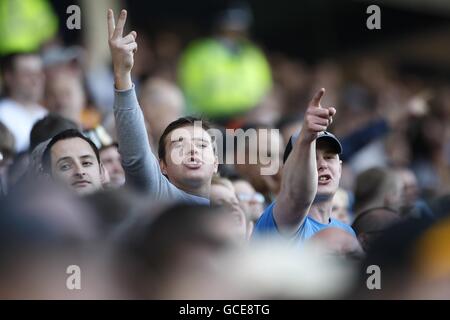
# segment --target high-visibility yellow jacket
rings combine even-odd
[[[0,55],[6,54],[19,51],[33,51],[38,50],[41,44],[55,35],[58,27],[58,20],[47,0],[0,0]]]
[[[212,39],[201,40],[190,45],[182,56],[179,65],[179,81],[186,98],[189,110],[213,118],[219,118],[228,117],[242,113],[256,106],[271,87],[272,82],[270,68],[264,54],[254,45],[247,40],[240,43],[237,51],[233,52],[217,39]]]

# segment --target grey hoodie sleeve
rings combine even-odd
[[[149,143],[143,115],[136,96],[134,85],[130,90],[115,90],[114,111],[118,141],[123,167],[125,172],[127,184],[139,190],[150,194],[157,199],[170,200],[184,198],[188,195],[171,184],[165,176],[161,173],[159,164],[157,159],[151,150]]]

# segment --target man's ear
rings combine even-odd
[[[162,159],[160,159],[159,162],[161,171],[163,175],[167,176],[167,166],[164,160]]]

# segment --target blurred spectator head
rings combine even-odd
[[[29,150],[32,151],[40,143],[52,138],[52,137],[61,132],[70,129],[79,129],[79,126],[73,121],[58,114],[54,113],[50,113],[35,123],[30,133],[30,145]]]
[[[22,177],[23,181],[27,183],[32,182],[38,182],[41,178],[47,182],[49,177],[45,172],[43,165],[43,156],[48,144],[51,140],[50,138],[38,144],[29,154],[27,161],[27,166],[24,173]]]
[[[411,120],[406,133],[408,138],[412,156],[412,163],[411,167],[416,175],[418,184],[421,192],[421,196],[425,198],[431,198],[439,194],[447,192],[450,179],[450,172],[448,169],[448,146],[449,127],[444,117],[431,113],[425,115]]]
[[[104,189],[89,195],[83,198],[90,206],[96,230],[99,235],[99,240],[108,239],[106,240],[113,239],[116,234],[120,233],[121,229],[131,221],[133,221],[133,217],[148,204],[151,200],[125,187],[118,189]]]
[[[269,199],[278,194],[281,184],[281,168],[283,149],[284,144],[283,139],[279,131],[269,126],[257,125],[254,126],[249,124],[243,127],[244,132],[249,132],[249,130],[256,130],[253,140],[249,134],[250,139],[244,141],[245,145],[243,149],[239,147],[239,141],[235,142],[236,161],[235,168],[239,175],[249,181],[256,191],[262,194]],[[266,169],[276,169],[276,174],[263,174]],[[246,152],[243,154],[238,154],[242,151]],[[238,161],[242,159],[245,161]]]
[[[78,77],[69,74],[59,73],[54,76],[51,81],[47,81],[46,85],[46,106],[49,111],[58,114],[79,124],[81,124],[81,115],[86,103],[86,98],[82,83]]]
[[[346,224],[350,224],[351,220],[350,209],[350,201],[348,192],[341,188],[338,188],[338,189],[335,194],[332,201],[332,209],[330,217],[338,220]]]
[[[192,117],[183,117],[172,122],[166,127],[159,140],[158,153],[162,173],[167,176],[172,183],[183,190],[190,190],[197,189],[210,184],[213,174],[217,172],[218,168],[218,159],[216,153],[216,146],[209,131],[212,127],[204,120]]]
[[[447,85],[440,87],[434,95],[430,95],[429,106],[430,112],[447,121],[449,120],[450,116],[450,106],[449,102],[450,96],[450,87]]]
[[[443,137],[446,137],[446,126],[445,119],[435,114],[430,113],[411,122],[407,132],[410,144],[412,155],[415,159],[432,159],[434,155],[442,151],[446,141]]]
[[[263,195],[255,190],[251,184],[245,179],[238,178],[238,179],[232,181],[239,203],[241,207],[245,212],[248,223],[255,223],[259,219],[262,214],[264,210],[265,199]]]
[[[351,191],[353,196],[354,185],[355,183],[355,173],[351,167],[350,164],[343,162],[342,166],[342,170],[340,184],[340,188],[345,189],[343,190]],[[352,198],[352,213],[354,212],[353,208],[354,198]]]
[[[92,129],[84,132],[84,133],[96,146],[99,150],[100,158],[102,164],[105,168],[109,179],[105,183],[105,187],[109,187],[114,189],[123,186],[125,182],[125,173],[122,166],[121,161],[121,157],[118,148],[118,144],[114,142],[112,138],[108,133],[103,126],[100,125]]]
[[[247,3],[242,1],[238,2],[234,2],[225,9],[220,12],[217,16],[214,23],[216,28],[219,32],[227,34],[233,33],[245,34],[251,26],[253,18],[251,10]]]
[[[367,170],[359,174],[356,179],[355,194],[355,201],[354,210],[357,216],[361,212],[371,208],[386,207],[398,211],[402,205],[403,191],[403,185],[402,181],[394,171],[388,168],[376,167]]]
[[[140,89],[140,104],[143,112],[144,118],[148,126],[147,129],[151,138],[151,141],[158,142],[165,129],[169,124],[182,116],[184,112],[185,105],[183,95],[180,89],[174,84],[166,80],[155,78],[150,78],[143,83]]]
[[[231,212],[235,220],[236,224],[235,231],[236,229],[236,238],[242,240],[248,238],[247,221],[244,210],[240,207],[238,198],[236,196],[235,190],[233,185],[231,181],[225,178],[214,176],[212,180],[211,188],[210,193],[210,200],[212,204],[219,206],[223,206],[227,211]]]
[[[177,32],[166,30],[162,30],[156,35],[155,44],[154,43],[155,49],[155,55],[164,62],[176,62],[181,50],[182,44],[180,36]]]
[[[74,77],[80,79],[82,76],[82,68],[84,57],[84,53],[83,48],[75,46],[63,47],[58,45],[54,45],[45,49],[42,55],[43,62],[45,70],[47,76],[49,81],[55,81],[59,76],[64,75],[70,77]]]
[[[48,180],[40,180],[39,188],[34,185],[23,185],[16,189],[12,190],[7,200],[10,206],[10,211],[20,215],[37,217],[49,224],[54,229],[53,231],[58,236],[64,237],[68,241],[75,243],[80,242],[86,242],[94,240],[97,236],[95,231],[94,224],[93,213],[91,209],[87,204],[74,194]],[[49,197],[50,193],[53,197]]]
[[[138,298],[181,299],[214,297],[222,288],[213,286],[217,281],[215,270],[218,254],[235,246],[235,236],[232,230],[234,223],[232,216],[223,208],[178,204],[165,209],[156,216],[147,209],[135,218],[134,222],[127,226],[119,237],[118,255],[117,256],[118,270],[124,277],[125,286]],[[155,208],[150,211],[154,212]]]
[[[38,54],[29,52],[31,53],[14,53],[4,56],[1,60],[1,65],[0,67],[4,81],[5,95],[22,103],[36,104],[43,98],[45,81],[45,77],[43,71],[42,60]]]
[[[54,179],[69,189],[81,195],[92,193],[102,188],[105,178],[104,168],[100,161],[99,151],[93,142],[78,131],[73,129],[69,129],[58,134],[51,139],[46,148],[43,155],[43,167],[45,172],[49,174]]]
[[[368,251],[372,243],[387,229],[392,225],[400,221],[400,216],[397,212],[387,208],[374,208],[360,213],[354,221],[352,227],[357,235],[359,241],[364,251]]]
[[[102,164],[103,164],[109,175],[110,179],[109,185],[113,188],[118,188],[125,184],[125,173],[122,166],[121,161],[121,157],[116,144],[114,144],[100,149],[100,159]]]
[[[417,179],[413,171],[405,167],[395,169],[397,175],[403,184],[402,201],[401,201],[404,206],[408,208],[412,207],[419,198],[419,194],[420,192]]]
[[[0,277],[2,284],[0,295],[3,299],[89,299],[112,297],[121,295],[114,286],[115,282],[108,279],[108,267],[100,262],[105,260],[102,254],[105,250],[96,245],[97,234],[94,227],[93,212],[77,197],[54,185],[48,184],[43,184],[36,188],[25,188],[11,193],[8,199],[3,199],[1,204],[2,212],[0,219]],[[82,276],[82,290],[68,290],[67,284],[67,269],[72,265],[80,266]]]
[[[412,160],[411,151],[409,146],[408,141],[404,134],[401,132],[393,132],[386,137],[385,144],[385,148],[389,162],[390,166],[395,167],[406,167],[410,165]]]

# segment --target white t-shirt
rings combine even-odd
[[[15,138],[15,148],[16,152],[26,151],[30,145],[29,136],[34,123],[44,117],[48,112],[45,108],[37,104],[35,106],[26,108],[19,104],[13,100],[7,98],[0,101],[0,121],[11,131]]]

